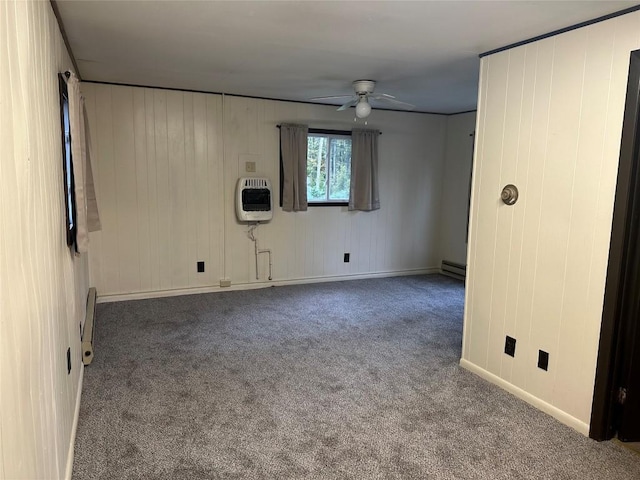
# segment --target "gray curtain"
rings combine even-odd
[[[280,143],[283,171],[282,207],[284,211],[307,211],[307,155],[308,125],[282,124],[280,130]]]
[[[352,135],[351,176],[349,204],[349,210],[357,210],[368,211],[380,209],[378,185],[378,137],[380,133],[378,130],[353,129]]]

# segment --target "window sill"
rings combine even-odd
[[[348,207],[348,201],[331,201],[327,202],[308,202],[308,207],[317,207],[336,206],[341,206]]]

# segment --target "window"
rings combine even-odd
[[[350,132],[309,129],[307,155],[307,200],[310,205],[347,205],[349,200],[351,168],[351,139]]]
[[[59,86],[60,98],[61,120],[62,144],[63,174],[64,182],[66,221],[66,236],[67,244],[71,245],[75,242],[76,224],[75,216],[76,210],[75,201],[73,168],[72,164],[71,143],[70,123],[69,116],[69,98],[66,80],[62,74],[59,74]]]

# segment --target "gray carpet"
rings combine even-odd
[[[640,479],[640,457],[612,442],[596,443],[458,366],[461,348],[463,289],[461,282],[435,275],[305,285],[105,304],[98,305],[95,361],[86,368],[74,463],[74,479],[170,478],[174,479]]]

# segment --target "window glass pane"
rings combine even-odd
[[[67,208],[68,228],[73,229],[75,221],[73,213],[73,201],[72,194],[74,186],[71,175],[72,174],[71,157],[70,128],[68,98],[63,95],[63,120],[65,156],[64,161],[65,163],[66,185],[67,203],[66,201]]]
[[[320,133],[308,135],[307,158],[307,202],[347,202],[349,198],[350,182],[351,139],[349,136]]]
[[[341,138],[332,138],[330,146],[330,162],[329,166],[330,170],[329,181],[329,200],[348,200],[350,188],[350,170],[351,148],[351,139]]]
[[[327,177],[327,161],[328,139],[325,137],[308,135],[307,166],[307,195],[308,201],[326,201],[327,195],[327,185],[326,181]]]
[[[71,246],[75,241],[75,213],[76,211],[74,189],[74,179],[72,162],[70,124],[70,115],[68,90],[66,80],[61,72],[58,76],[58,83],[60,99],[60,110],[62,153],[63,173],[66,219],[66,239],[67,245]]]

